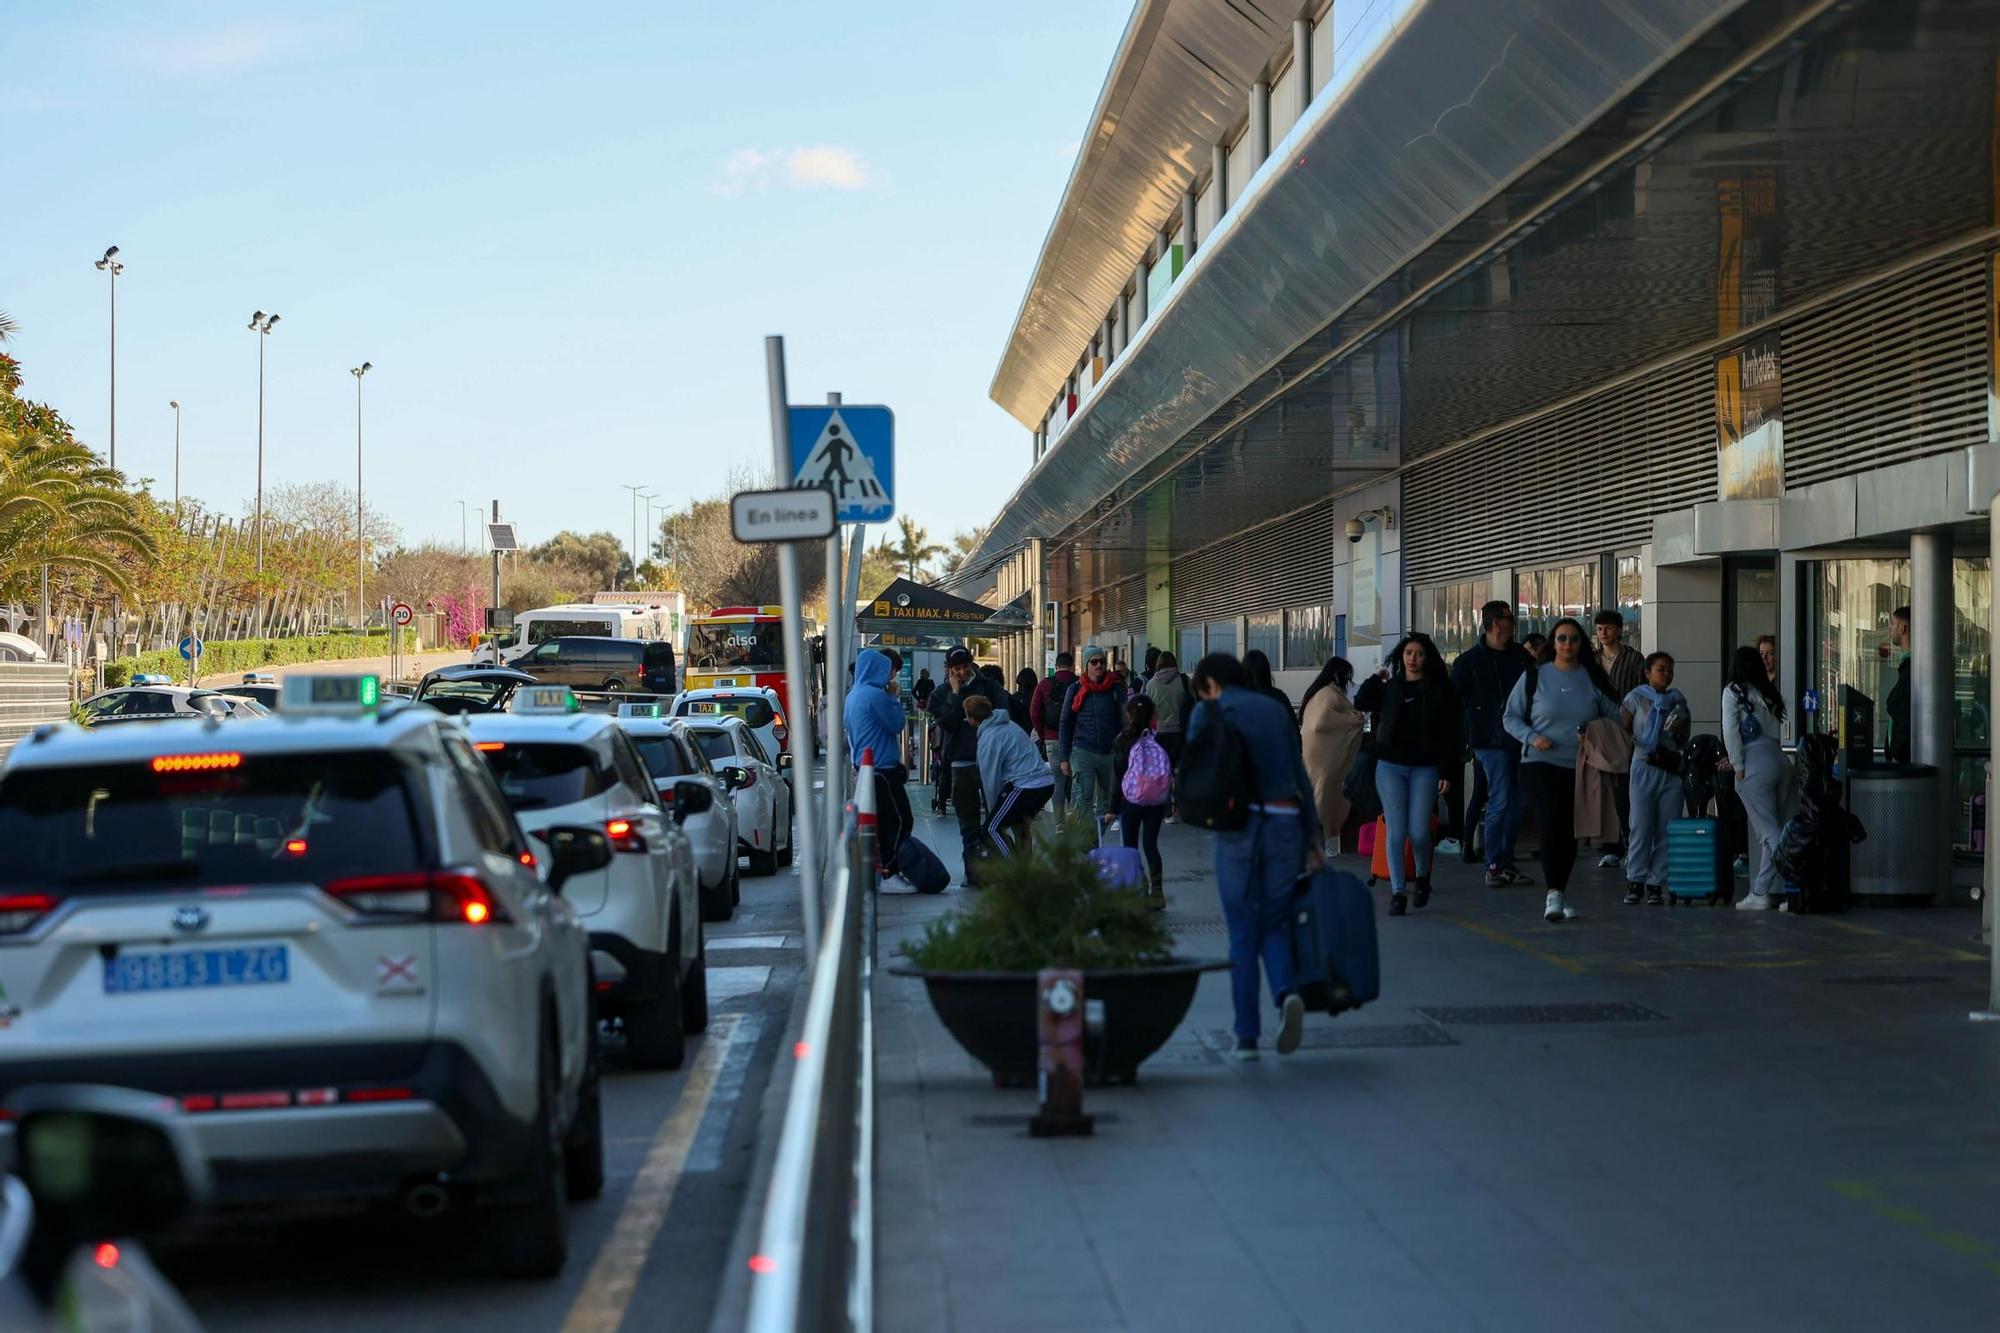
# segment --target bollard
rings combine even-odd
[[[862,752],[856,773],[853,805],[856,812],[856,829],[859,857],[865,876],[860,882],[863,889],[871,891],[877,887],[879,879],[879,859],[873,749],[867,746]]]
[[[1086,1004],[1083,989],[1084,975],[1076,969],[1044,969],[1038,973],[1039,1087],[1041,1106],[1028,1125],[1032,1137],[1089,1136],[1094,1132],[1093,1118],[1083,1112],[1084,1046]]]

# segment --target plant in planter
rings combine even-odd
[[[1032,1085],[1037,1074],[1036,975],[1044,967],[1077,968],[1085,973],[1085,997],[1105,1004],[1103,1029],[1086,1036],[1087,1081],[1098,1084],[1134,1081],[1138,1064],[1163,1046],[1187,1013],[1201,972],[1228,964],[1176,957],[1172,935],[1140,894],[1107,881],[1092,858],[1087,836],[1075,831],[1037,840],[1010,858],[981,865],[981,892],[958,912],[929,926],[923,938],[903,951],[914,966],[895,970],[921,976],[941,1021],[967,1051],[987,1066],[1000,1086]]]

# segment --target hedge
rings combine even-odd
[[[203,677],[241,673],[274,666],[322,661],[388,656],[389,646],[386,632],[361,635],[349,633],[269,639],[207,641],[198,669]],[[184,679],[187,667],[177,650],[168,649],[105,662],[99,688],[113,688],[128,684],[133,674],[161,674]]]

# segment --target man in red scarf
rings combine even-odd
[[[1084,650],[1084,674],[1070,686],[1061,709],[1059,748],[1063,774],[1073,778],[1072,809],[1094,821],[1108,808],[1110,787],[1114,773],[1113,754],[1116,739],[1122,728],[1126,690],[1108,670],[1105,650],[1093,645]]]

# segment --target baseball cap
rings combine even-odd
[[[968,666],[973,664],[973,656],[967,648],[961,646],[952,648],[946,655],[946,666]]]

